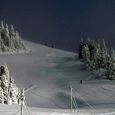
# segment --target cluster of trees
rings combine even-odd
[[[9,75],[9,71],[7,66],[5,63],[5,65],[0,67],[0,103],[5,104],[18,104],[19,100],[18,93],[19,95],[18,89],[15,83],[13,78]]]
[[[25,100],[24,88],[20,93],[18,89],[18,88],[15,83],[14,79],[10,76],[9,71],[9,70],[6,64],[2,66],[0,66],[0,103],[3,104],[11,104],[9,105],[14,104],[19,104],[19,106],[24,98]]]
[[[106,45],[104,40],[100,41],[97,41],[89,39],[87,41],[83,41],[83,38],[80,43],[79,50],[79,59],[82,59],[86,64],[88,69],[93,70],[97,70],[101,68],[105,69],[106,70],[106,74],[105,76],[110,79],[115,79],[115,55],[114,50],[113,48],[109,49]]]
[[[14,28],[12,24],[9,30],[8,24],[5,25],[5,27],[3,21],[1,21],[0,32],[0,51],[3,52],[15,52],[21,50],[25,50],[26,49],[24,43],[23,43],[19,34],[17,30],[16,32]]]

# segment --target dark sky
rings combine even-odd
[[[77,49],[79,41],[80,41],[81,37],[86,38],[89,36],[93,39],[106,39],[108,44],[112,46],[114,46],[115,40],[115,0],[0,0],[0,20],[3,20],[9,24],[13,24],[20,33],[24,40],[25,39],[44,44],[46,42],[50,45],[55,43],[55,47],[64,49],[72,51],[74,51]]]

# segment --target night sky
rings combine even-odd
[[[72,51],[76,51],[78,47],[79,42],[82,36],[85,40],[88,36],[89,37],[93,39],[104,39],[107,41],[108,45],[113,47],[115,48],[114,44],[115,42],[115,0],[0,0],[0,20],[3,20],[9,24],[13,24],[15,27],[20,33],[23,38],[24,39],[35,42],[45,44],[43,43],[47,43],[50,47],[52,43],[53,44],[54,44],[56,48],[59,48]]]

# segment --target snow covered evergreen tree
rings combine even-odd
[[[90,52],[90,59],[93,60],[95,55],[95,49],[96,51],[95,45],[95,41],[94,40],[90,40],[89,42],[88,40],[88,44],[87,42]]]
[[[87,44],[83,46],[82,53],[83,58],[85,62],[89,63],[90,59],[90,53],[88,45]]]
[[[23,41],[22,40],[18,32],[16,31],[15,30],[12,24],[10,29],[8,26],[8,25],[7,23],[5,27],[3,21],[1,21],[0,34],[0,51],[3,52],[15,52],[22,51],[26,50],[26,48]]]
[[[78,57],[79,59],[83,59],[82,52],[84,46],[84,42],[82,37],[81,39],[79,48],[79,52]]]
[[[4,24],[2,20],[1,23],[1,28],[4,29]]]
[[[115,52],[113,48],[111,48],[110,55],[113,62],[115,63]]]
[[[7,66],[5,63],[5,65],[0,67],[0,103],[5,104],[20,104],[18,103],[19,101],[19,97],[18,94],[19,96],[19,91],[15,83],[13,78],[9,75],[9,71]]]

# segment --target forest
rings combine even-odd
[[[115,78],[115,53],[113,48],[108,48],[106,44],[104,39],[100,41],[101,40],[91,40],[89,37],[85,42],[82,38],[79,46],[79,51],[78,58],[86,64],[87,69],[92,70],[90,71],[97,70],[98,70],[102,68],[103,69],[107,72],[105,72],[105,77],[108,79],[114,80]]]

